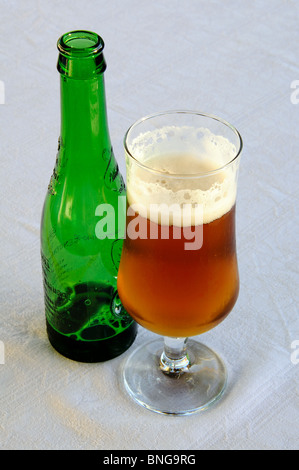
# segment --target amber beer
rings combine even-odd
[[[201,248],[197,250],[185,250],[186,241],[182,228],[180,238],[173,238],[173,227],[170,227],[169,239],[143,239],[139,238],[132,240],[127,237],[124,244],[118,279],[118,290],[125,307],[132,317],[142,326],[158,334],[166,336],[192,336],[200,334],[214,327],[226,317],[233,307],[237,299],[239,287],[239,281],[235,242],[235,205],[231,210],[218,219],[203,225],[203,243]],[[152,222],[147,220],[149,234]],[[132,217],[128,217],[129,224]]]
[[[126,309],[135,320],[145,328],[163,336],[186,337],[200,334],[214,327],[226,317],[233,307],[237,299],[239,287],[239,283],[235,236],[235,196],[229,173],[220,172],[215,175],[195,180],[182,178],[180,183],[158,177],[151,175],[145,182],[145,173],[139,169],[131,180],[132,190],[128,184],[128,203],[133,202],[138,198],[148,202],[149,207],[155,188],[161,197],[167,197],[170,193],[180,201],[180,196],[203,204],[203,222],[201,226],[190,226],[188,232],[182,227],[170,225],[168,238],[162,237],[163,228],[159,221],[150,220],[145,214],[128,211],[127,220],[127,229],[118,276],[118,292]],[[194,249],[186,249],[190,243],[190,233],[194,233],[194,238],[197,230],[202,232],[202,244]],[[138,226],[148,227],[146,231],[140,232],[139,236],[129,236],[129,228],[138,216]],[[138,187],[138,175],[143,179],[143,184]],[[158,186],[164,186],[163,192],[159,192]],[[184,157],[184,167],[189,159]],[[150,233],[158,236],[151,237]],[[168,192],[164,190],[167,185]]]

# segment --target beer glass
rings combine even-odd
[[[143,327],[157,335],[152,341],[137,348],[128,358],[123,371],[124,383],[129,394],[142,406],[161,414],[186,415],[208,408],[222,396],[227,380],[227,370],[222,360],[215,352],[195,338],[220,323],[231,311],[238,297],[239,281],[235,235],[235,214],[238,170],[243,141],[238,131],[226,121],[215,116],[191,111],[170,111],[145,117],[132,125],[126,133],[124,141],[127,177],[127,200],[126,231],[118,275],[118,294],[128,313]]]

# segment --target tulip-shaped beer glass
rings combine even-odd
[[[233,126],[214,116],[188,111],[171,111],[146,117],[137,122],[127,131],[124,142],[125,146],[127,177],[127,204],[126,233],[118,275],[118,293],[127,311],[141,326],[161,336],[135,350],[129,357],[124,368],[124,380],[127,390],[136,401],[147,408],[160,413],[180,415],[188,414],[207,408],[222,395],[226,382],[226,367],[216,353],[204,345],[190,338],[205,332],[214,327],[228,315],[237,300],[239,284],[235,237],[235,210],[238,168],[242,146],[241,136]]]

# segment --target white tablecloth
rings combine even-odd
[[[298,45],[299,41],[299,3],[295,0],[258,0],[251,2],[236,0],[179,0],[151,2],[144,0],[82,1],[0,0],[0,76],[1,266],[0,301],[0,449],[79,449],[152,450],[175,449],[184,450],[217,449],[297,449],[299,436],[298,392],[299,350],[298,295],[298,213],[299,93],[294,87],[299,77]],[[140,407],[127,396],[121,381],[121,368],[130,350],[122,356],[102,364],[83,364],[68,360],[54,351],[46,337],[39,244],[39,228],[42,205],[55,160],[60,126],[59,75],[56,69],[57,54],[56,41],[62,33],[75,29],[95,30],[104,38],[107,69],[105,76],[110,135],[121,170],[125,173],[122,140],[128,126],[143,115],[170,109],[194,109],[215,114],[228,120],[238,128],[244,138],[244,150],[241,164],[237,209],[237,235],[241,290],[236,306],[224,322],[198,339],[216,350],[225,359],[229,375],[228,385],[222,400],[210,410],[184,418],[162,416]],[[140,327],[133,349],[154,336]]]

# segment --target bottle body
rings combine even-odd
[[[122,222],[125,218],[125,206],[119,202],[125,197],[125,186],[114,156],[110,140],[107,122],[103,73],[86,73],[86,63],[81,66],[82,56],[75,59],[76,69],[69,58],[65,68],[66,72],[79,71],[75,77],[61,72],[61,131],[56,162],[44,204],[41,225],[41,252],[43,272],[47,331],[50,342],[56,350],[65,356],[78,361],[95,362],[107,360],[117,356],[126,350],[134,341],[136,334],[136,325],[123,307],[119,299],[116,286],[118,269],[123,241]],[[99,218],[98,214],[103,214],[98,208],[109,205],[113,209],[114,231],[98,237],[96,229]],[[78,50],[81,42],[76,41]]]

